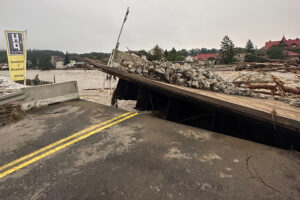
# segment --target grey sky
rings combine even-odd
[[[279,40],[284,33],[287,38],[300,38],[300,10],[300,0],[179,0],[61,0],[0,0],[0,49],[5,48],[3,30],[8,29],[28,29],[28,48],[49,49],[81,53],[95,51],[109,52],[115,44],[122,20],[128,5],[132,8],[122,36],[120,49],[151,49],[156,43],[166,50],[176,46],[176,49],[187,48],[218,48],[223,37],[227,35],[233,40],[236,46],[245,46],[247,39],[251,39],[257,47],[262,47],[267,40]]]

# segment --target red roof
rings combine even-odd
[[[281,44],[280,43],[280,41],[268,41],[270,42],[266,42],[264,49],[267,50],[272,46],[277,45]]]
[[[210,58],[215,58],[219,56],[219,54],[198,54],[195,58],[195,59],[202,60],[208,60]]]
[[[289,51],[284,51],[284,53],[288,56],[295,57],[299,57],[300,55],[300,54],[299,54],[295,52]]]
[[[293,48],[300,49],[300,39],[298,38],[297,38],[293,40],[289,39],[290,40],[285,40],[287,39],[283,36],[282,40],[280,41],[272,41],[266,42],[264,49],[267,50],[271,47],[275,45],[279,45],[281,42],[288,46],[289,47]]]

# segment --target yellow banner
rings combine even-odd
[[[7,51],[8,65],[9,65],[10,79],[13,81],[21,81],[26,79],[26,55],[25,36],[25,31],[11,31],[5,30],[5,35]]]

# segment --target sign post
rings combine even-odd
[[[9,65],[10,79],[13,81],[24,81],[24,85],[26,82],[26,66],[27,60],[26,62],[27,57],[25,39],[26,41],[26,32],[24,31],[11,31],[5,30],[5,35],[7,51],[8,65]]]

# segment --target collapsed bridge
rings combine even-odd
[[[118,99],[123,100],[137,100],[136,108],[140,110],[150,110],[154,111],[168,120],[174,121],[210,130],[217,132],[251,140],[257,142],[282,148],[300,150],[300,108],[292,107],[284,103],[269,99],[259,99],[213,92],[174,85],[156,81],[136,75],[125,72],[116,68],[109,67],[87,58],[86,62],[98,67],[101,71],[119,78],[118,85],[113,95],[112,104]]]

